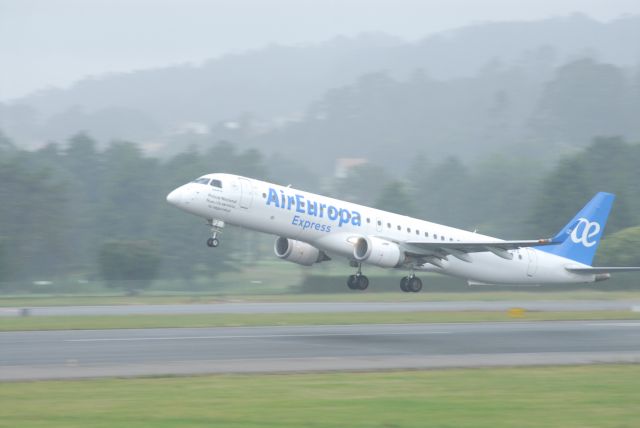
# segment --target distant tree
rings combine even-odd
[[[158,274],[161,262],[161,257],[153,244],[146,241],[113,240],[104,243],[99,253],[98,260],[101,276],[106,280],[109,287],[126,289],[129,293],[134,294],[141,290],[149,287]]]
[[[9,254],[8,255],[7,241],[5,237],[0,236],[0,282],[5,281],[11,276],[9,271],[10,267],[10,263],[8,258]]]
[[[558,231],[596,192],[604,191],[616,194],[617,198],[607,227],[610,232],[640,223],[640,189],[637,185],[640,180],[640,170],[637,166],[640,162],[640,146],[627,144],[617,138],[596,139],[593,144],[585,150],[560,161],[556,167],[544,177],[530,212],[529,224],[531,228],[530,232],[552,234]]]
[[[240,175],[249,176],[253,178],[265,180],[268,179],[267,175],[267,170],[262,153],[255,149],[250,149],[238,155],[235,160],[234,171],[235,173]]]
[[[468,209],[473,193],[472,178],[466,165],[457,158],[449,157],[429,170],[423,177],[418,187],[423,191],[428,190],[427,196],[419,199],[421,216],[427,220],[459,227],[467,227],[479,221],[473,211]]]
[[[468,225],[481,233],[508,238],[519,236],[524,236],[523,225],[526,221],[531,205],[531,199],[537,193],[535,185],[546,172],[544,165],[529,159],[514,158],[501,154],[488,157],[472,165],[469,175],[469,186],[466,207],[471,207]]]
[[[416,216],[416,211],[415,206],[405,183],[395,180],[394,180],[387,183],[383,186],[382,191],[375,204],[375,207],[387,211],[409,216]]]
[[[567,158],[562,160],[554,170],[543,179],[541,187],[528,220],[531,233],[543,234],[551,236],[561,228],[589,200],[592,195],[588,185],[589,179],[588,167],[579,159],[573,158]]]
[[[640,266],[640,226],[635,226],[629,228],[623,229],[606,237],[601,243],[597,255],[597,265],[616,266]]]
[[[368,163],[365,163],[349,169],[346,176],[335,180],[332,193],[339,198],[348,200],[355,203],[366,205],[370,205],[375,202],[382,189],[382,185],[389,180],[389,176],[385,170],[380,166]]]
[[[419,191],[419,187],[418,184],[423,181],[425,176],[428,172],[431,166],[429,160],[423,152],[418,152],[412,159],[410,164],[406,171],[406,179],[408,180],[410,187],[414,190]]]
[[[167,192],[162,195],[156,195],[153,190],[157,188],[157,171],[158,160],[150,158],[144,156],[140,147],[132,142],[113,142],[101,156],[103,160],[104,174],[103,189],[101,205],[97,218],[104,239],[112,238],[145,239],[149,236],[149,214],[159,203],[163,203]]]
[[[613,65],[599,63],[591,59],[581,59],[559,68],[554,79],[548,83],[541,96],[541,100],[533,122],[536,132],[545,138],[564,143],[585,145],[593,138],[599,136],[628,135],[637,119],[630,113],[632,102],[632,95],[631,85],[621,69]]]
[[[65,209],[67,190],[65,185],[57,173],[56,163],[57,159],[55,152],[44,154],[47,149],[36,152],[28,152],[18,151],[0,158],[0,216],[0,230],[7,240],[6,244],[10,248],[11,270],[16,277],[40,277],[60,274],[66,269],[67,257],[67,246],[64,237],[68,224]]]
[[[7,150],[11,150],[15,149],[15,147],[10,139],[0,130],[0,151]]]

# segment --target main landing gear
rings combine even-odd
[[[351,265],[358,268],[356,274],[349,276],[347,282],[349,289],[354,290],[366,290],[369,285],[369,280],[366,276],[362,274],[361,268],[361,264],[353,261]],[[419,292],[423,289],[423,284],[420,278],[416,277],[414,273],[411,274],[402,278],[400,282],[400,287],[403,292]]]
[[[369,285],[369,281],[366,276],[362,274],[361,270],[361,266],[362,265],[358,264],[358,270],[356,274],[348,276],[347,284],[350,290],[366,290]]]
[[[400,283],[400,287],[403,292],[418,292],[422,290],[423,285],[421,280],[413,274],[402,278]]]
[[[209,219],[207,223],[211,229],[211,237],[207,241],[207,246],[213,248],[219,246],[219,241],[218,236],[222,233],[224,226],[224,222],[220,220]]]

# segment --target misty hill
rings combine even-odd
[[[580,59],[558,67],[546,83],[541,81],[527,69],[518,66],[488,68],[474,77],[445,80],[432,79],[419,71],[407,79],[397,80],[384,73],[371,73],[360,78],[353,84],[331,90],[320,100],[312,105],[302,119],[276,130],[244,139],[241,130],[229,131],[215,130],[220,137],[258,147],[268,147],[294,158],[305,159],[311,157],[313,166],[330,169],[336,157],[364,158],[402,170],[420,153],[433,161],[453,155],[469,161],[499,152],[512,156],[524,156],[553,162],[561,156],[587,145],[596,137],[620,136],[635,141],[640,139],[640,70],[630,74],[618,67],[588,59]]]
[[[438,157],[451,153],[467,155],[528,140],[550,140],[570,146],[597,133],[634,136],[633,118],[612,122],[605,119],[581,132],[575,129],[592,120],[600,112],[632,108],[627,114],[633,114],[636,79],[631,68],[640,60],[640,17],[627,17],[604,24],[581,15],[530,22],[484,23],[437,34],[411,44],[389,36],[374,34],[353,38],[337,37],[324,43],[302,46],[272,46],[207,61],[199,65],[182,65],[88,78],[67,89],[49,89],[0,106],[0,128],[19,145],[34,146],[49,140],[62,140],[82,129],[102,140],[121,139],[176,146],[194,141],[228,138],[245,145],[297,155],[312,144],[323,146],[326,159],[344,155],[386,160],[393,153],[439,150]],[[581,97],[583,86],[595,83],[601,88],[601,94],[589,92],[590,110],[577,113],[567,122],[557,117],[559,111],[573,112],[573,96]],[[597,99],[614,102],[615,109],[598,109]],[[577,87],[570,82],[583,72]],[[596,59],[580,66],[581,58]]]

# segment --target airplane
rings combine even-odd
[[[639,271],[640,267],[595,267],[591,265],[615,197],[612,193],[599,192],[552,238],[528,240],[504,240],[393,213],[250,178],[222,173],[215,173],[202,176],[173,190],[166,198],[168,203],[184,211],[206,219],[212,233],[206,244],[210,247],[218,247],[220,235],[227,224],[277,236],[273,247],[275,255],[284,260],[306,266],[328,261],[337,256],[346,258],[357,271],[346,280],[350,290],[366,290],[370,282],[362,270],[363,265],[403,269],[411,272],[400,280],[400,289],[405,292],[419,292],[423,285],[416,272],[435,272],[463,279],[471,285],[537,285],[551,283],[591,283],[608,279],[613,272]]]

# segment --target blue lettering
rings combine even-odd
[[[290,195],[286,195],[285,190],[269,188],[266,197],[266,206],[274,205],[277,208],[292,210],[296,213],[309,215],[312,219],[314,217],[321,218],[326,217],[328,220],[335,221],[340,228],[345,224],[350,224],[354,226],[361,226],[362,222],[361,214],[359,212],[337,207],[329,204],[325,204],[310,200],[305,199],[305,195],[300,194]],[[331,232],[331,225],[321,224],[314,221],[304,219],[297,214],[292,217],[292,225],[300,226],[303,230],[310,229],[325,232]]]
[[[328,209],[328,218],[331,220],[336,220],[338,217],[338,212],[337,208],[333,206],[329,206]]]
[[[296,203],[296,212],[305,214],[305,211],[303,207],[304,203],[304,197],[301,195],[297,195],[299,194],[295,195]]]
[[[344,209],[340,209],[339,212],[339,226],[340,228],[343,224],[348,223],[351,217],[351,212],[350,214],[349,210]]]
[[[361,226],[361,216],[359,212],[355,211],[352,213],[351,224],[354,226]]]
[[[318,203],[314,201],[313,202],[309,201],[307,201],[307,211],[309,215],[314,216],[318,216]]]
[[[269,191],[266,204],[269,205],[272,203],[276,206],[274,207],[280,207],[280,205],[278,201],[278,196],[275,190],[269,187]]]

